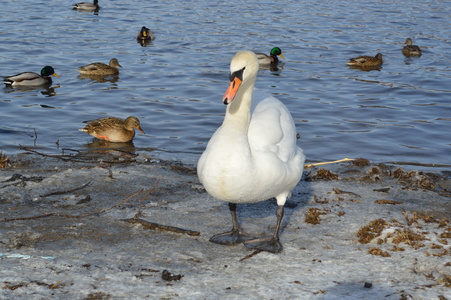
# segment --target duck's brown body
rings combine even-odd
[[[382,65],[383,63],[382,55],[381,53],[377,53],[377,55],[373,57],[371,56],[361,56],[354,58],[350,59],[350,60],[347,64],[347,65],[361,67],[377,67]]]
[[[99,62],[93,63],[80,67],[78,70],[81,74],[86,75],[115,75],[119,73],[118,67],[122,67],[116,58],[114,58],[110,60],[109,65]]]
[[[402,52],[405,56],[409,57],[412,56],[421,56],[422,52],[418,45],[413,45],[413,44],[412,40],[409,38],[407,38],[405,42],[406,46],[403,47]]]
[[[90,135],[99,139],[103,139],[110,142],[131,142],[135,135],[134,127],[143,133],[144,133],[140,125],[139,119],[130,115],[125,121],[119,118],[114,117],[110,117],[102,118],[90,121],[86,121],[87,124],[85,128],[79,130],[87,133]]]

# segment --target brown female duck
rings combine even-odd
[[[350,66],[363,67],[377,67],[382,65],[383,63],[382,55],[381,53],[377,53],[375,57],[369,56],[361,56],[354,58],[350,59],[350,61],[346,64]]]
[[[413,56],[421,56],[422,52],[418,45],[413,45],[412,40],[411,38],[407,38],[404,44],[406,44],[407,45],[403,47],[402,52],[404,55],[408,57]]]
[[[142,129],[140,125],[139,119],[133,116],[131,116],[124,120],[114,117],[107,117],[94,120],[90,121],[85,121],[87,124],[85,128],[78,130],[85,132],[90,135],[96,138],[105,140],[108,142],[130,142],[134,138],[135,134],[134,128],[138,129],[140,132],[145,133]]]
[[[122,67],[116,58],[112,58],[109,63],[109,65],[99,62],[93,63],[83,66],[78,69],[77,69],[81,74],[88,75],[114,75],[119,74],[119,72],[118,67]]]

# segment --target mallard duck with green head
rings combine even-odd
[[[383,64],[382,54],[381,53],[377,53],[375,57],[369,56],[361,56],[350,59],[350,61],[346,64],[350,66],[363,67],[377,67]]]
[[[85,121],[87,124],[85,128],[78,130],[85,132],[90,135],[96,138],[105,140],[108,142],[124,142],[124,143],[132,141],[135,135],[135,128],[144,134],[145,133],[142,129],[140,125],[139,119],[133,116],[131,116],[123,120],[116,117],[107,117],[94,120],[90,121]]]
[[[41,71],[40,75],[36,73],[32,72],[25,72],[15,75],[4,78],[3,83],[10,85],[14,87],[23,86],[32,86],[49,85],[52,83],[52,79],[50,76],[54,76],[59,77],[51,66],[45,66]]]
[[[411,38],[407,38],[404,44],[406,44],[407,45],[403,47],[402,52],[405,56],[409,57],[410,56],[421,56],[422,52],[419,46],[415,45],[414,46]]]
[[[100,6],[99,8],[98,0],[94,0],[93,3],[85,2],[83,2],[75,4],[72,5],[73,9],[83,11],[94,11],[99,10]]]
[[[278,56],[279,56],[283,59],[285,59],[282,54],[282,50],[278,47],[273,47],[275,48],[272,48],[269,55],[267,55],[263,53],[255,53],[258,59],[260,65],[276,64],[279,61]]]
[[[148,28],[144,26],[143,26],[140,31],[137,37],[137,40],[140,41],[150,41],[155,39],[155,34]]]
[[[118,67],[122,67],[116,58],[112,58],[109,63],[109,65],[99,62],[93,63],[83,66],[78,69],[77,69],[81,74],[88,75],[92,75],[96,76],[101,75],[99,76],[106,75],[114,75],[119,74],[119,72]]]

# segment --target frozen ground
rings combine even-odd
[[[12,167],[0,169],[0,299],[333,299],[451,299],[451,226],[445,218],[451,219],[451,195],[450,170],[433,174],[402,171],[393,166],[360,166],[349,163],[309,169],[308,181],[302,180],[293,192],[293,197],[287,202],[281,237],[284,249],[280,254],[254,253],[243,246],[220,246],[207,241],[211,235],[230,229],[231,220],[227,204],[211,198],[200,186],[193,166],[151,160],[144,156],[115,159],[107,164],[97,157],[91,160],[84,157],[76,162],[26,153],[10,160]],[[255,204],[238,206],[238,215],[245,230],[257,236],[271,233],[275,222],[276,201],[270,200]],[[149,229],[139,224],[123,221],[130,218],[138,218],[163,225],[173,226],[201,233],[197,235]],[[129,200],[123,201],[141,190],[145,189]],[[103,214],[91,215],[102,210]]]

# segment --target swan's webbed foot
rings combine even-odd
[[[234,229],[228,232],[218,234],[211,237],[209,241],[215,243],[225,245],[234,245],[242,243],[246,241],[252,240],[256,239],[255,238],[249,235],[242,230],[241,229],[237,229],[237,230]]]
[[[279,238],[277,238],[273,236],[274,237],[255,239],[244,242],[245,246],[249,249],[254,250],[259,250],[273,253],[277,253],[281,252],[283,248],[281,242],[280,244]]]
[[[234,245],[242,243],[246,241],[256,239],[244,232],[240,226],[236,214],[236,203],[229,203],[229,207],[232,217],[233,224],[233,228],[231,231],[215,235],[210,238],[210,242],[213,242],[218,244],[227,245]]]
[[[277,221],[275,230],[274,234],[270,237],[251,240],[244,243],[248,249],[265,251],[273,253],[278,253],[282,251],[283,247],[279,240],[279,233],[281,225],[282,220],[284,215],[284,205],[278,205],[276,212]]]

